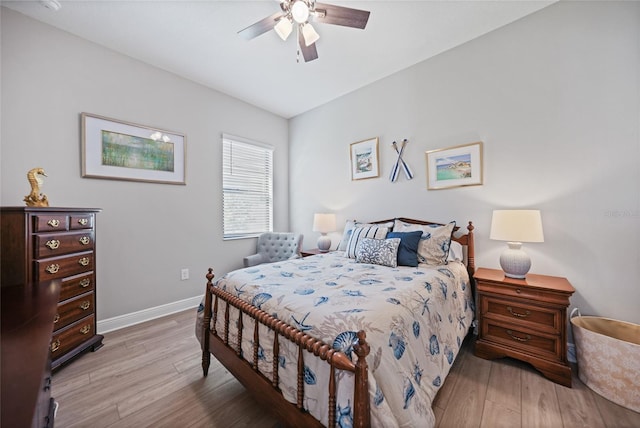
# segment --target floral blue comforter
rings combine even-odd
[[[448,373],[473,320],[474,303],[465,266],[459,262],[450,262],[446,265],[390,268],[377,265],[357,263],[339,251],[307,258],[262,265],[233,271],[217,281],[217,286],[351,356],[356,331],[364,330],[372,350],[368,358],[372,424],[381,427],[408,426],[434,426],[435,420],[431,404]],[[328,364],[305,354],[305,408],[327,426]],[[297,348],[281,341],[279,364],[280,386],[284,396],[291,402],[296,402]],[[340,383],[340,378],[351,377],[352,373],[340,373],[337,393],[337,424],[342,427],[350,427],[352,420],[352,380]],[[272,334],[265,327],[261,332],[259,368],[267,377],[271,376],[273,356],[271,352]],[[245,316],[242,348],[244,356],[252,356],[253,323]],[[238,343],[235,328],[230,328],[230,344]],[[200,310],[196,331],[201,336],[202,314]],[[223,331],[222,316],[218,316],[218,330]],[[238,319],[233,311],[231,320]]]

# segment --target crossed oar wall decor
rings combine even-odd
[[[399,150],[396,141],[392,142],[392,147],[393,147],[398,156],[396,161],[392,169],[389,177],[391,182],[395,182],[398,178],[400,169],[402,169],[407,179],[410,180],[413,178],[413,173],[410,168],[408,164],[402,159],[403,152],[405,147],[408,142],[407,139],[404,139]]]

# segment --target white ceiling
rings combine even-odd
[[[416,1],[364,1],[326,0],[322,2],[371,11],[367,29],[361,30],[326,24],[315,24],[320,40],[316,43],[319,59],[308,63],[297,63],[295,37],[282,41],[272,30],[248,42],[237,35],[238,31],[281,9],[275,0],[251,1],[174,0],[170,1],[137,0],[133,1],[111,0],[58,0],[63,7],[57,12],[44,7],[36,0],[2,1],[2,5],[86,39],[245,101],[286,118],[290,118],[507,24],[547,6],[555,1],[517,1],[513,0],[475,1],[430,0]]]

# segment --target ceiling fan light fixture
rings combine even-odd
[[[300,24],[304,23],[308,20],[310,12],[309,11],[309,6],[302,0],[296,0],[291,7],[291,13],[293,20]]]
[[[286,41],[286,40],[292,31],[293,26],[291,21],[288,18],[284,17],[278,21],[278,22],[274,27],[275,31],[282,40]]]
[[[307,23],[302,26],[302,34],[305,41],[306,46],[310,46],[316,42],[320,37],[319,35],[311,25],[311,24]]]

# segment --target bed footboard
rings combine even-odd
[[[260,401],[274,411],[282,423],[292,426],[322,426],[320,422],[304,410],[304,369],[303,356],[305,351],[324,361],[330,365],[328,400],[329,406],[328,421],[329,427],[336,427],[336,369],[354,373],[353,422],[355,427],[370,427],[370,409],[368,379],[368,366],[366,358],[370,351],[364,330],[357,332],[358,343],[354,345],[354,352],[358,358],[354,364],[345,354],[320,341],[213,285],[213,269],[208,269],[204,311],[202,346],[202,363],[203,375],[207,376],[212,354]],[[278,354],[280,343],[283,339],[295,343],[298,347],[297,390],[297,403],[293,404],[285,399],[279,389],[278,364]],[[258,352],[260,344],[259,328],[260,323],[274,332],[273,347],[273,375],[268,379],[258,368]],[[243,319],[246,315],[254,321],[252,362],[242,356],[242,341]],[[226,303],[224,311],[224,331],[217,332],[217,322],[219,314],[219,299]],[[229,344],[229,325],[236,325],[238,330],[238,343],[235,349]],[[238,319],[230,322],[229,306],[236,307],[239,311]]]

